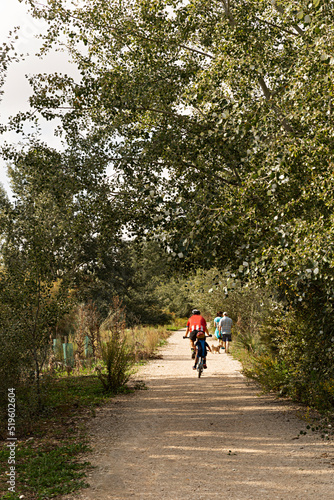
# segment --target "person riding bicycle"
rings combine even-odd
[[[185,338],[188,337],[188,332],[191,346],[192,354],[192,358],[194,359],[196,354],[195,349],[194,341],[195,343],[197,333],[200,332],[206,333],[209,337],[210,335],[207,328],[206,320],[202,317],[200,312],[197,308],[192,311],[192,315],[189,319],[187,323],[187,328]]]
[[[192,370],[196,370],[197,364],[200,357],[204,358],[203,359],[203,368],[206,369],[207,367],[206,361],[207,349],[211,352],[212,352],[210,347],[206,341],[205,340],[205,333],[203,332],[198,332],[197,335],[197,339],[195,344],[196,352],[195,363]]]

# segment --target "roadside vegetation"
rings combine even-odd
[[[135,378],[136,366],[144,361],[156,356],[157,348],[165,343],[170,334],[166,326],[124,328],[125,310],[121,305],[118,298],[114,298],[114,308],[99,330],[100,340],[96,340],[95,356],[92,355],[93,349],[88,345],[87,355],[77,356],[78,350],[75,344],[73,357],[65,359],[62,353],[51,348],[49,352],[49,362],[42,371],[38,398],[36,392],[36,387],[27,374],[17,381],[16,390],[16,466],[17,472],[16,491],[26,499],[39,500],[56,497],[88,486],[87,473],[90,468],[89,462],[81,458],[89,452],[88,436],[86,434],[86,422],[95,416],[97,408],[107,402],[118,393],[128,393],[146,387]],[[0,488],[6,498],[15,500],[20,497],[7,491],[8,451],[6,440],[0,449],[0,467],[1,473]],[[6,416],[7,406],[2,406],[1,435],[5,441],[7,433]],[[86,334],[90,331],[86,322]],[[135,376],[129,383],[130,375]],[[168,328],[175,328],[175,323]]]

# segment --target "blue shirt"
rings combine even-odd
[[[219,323],[221,319],[221,317],[217,316],[214,320],[215,330],[215,332],[216,338],[219,333]]]

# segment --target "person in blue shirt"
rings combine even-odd
[[[220,338],[219,325],[220,321],[223,315],[222,311],[218,312],[216,318],[214,320],[214,324],[215,330],[214,334],[217,339],[219,340],[221,337]]]
[[[201,355],[203,358],[203,368],[207,369],[206,361],[207,349],[211,352],[212,352],[210,347],[206,341],[205,340],[205,333],[203,332],[198,332],[197,335],[197,340],[195,343],[196,352],[195,363],[193,367],[194,371],[196,369],[199,358]]]

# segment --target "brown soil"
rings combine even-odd
[[[278,499],[295,500],[334,499],[334,483],[333,479],[334,451],[332,442],[323,440],[319,434],[310,432],[300,436],[300,431],[306,429],[307,422],[298,418],[296,406],[286,401],[278,400],[271,396],[259,395],[259,389],[242,376],[240,364],[226,353],[208,355],[208,368],[199,380],[193,368],[190,356],[189,341],[182,338],[184,331],[172,335],[167,346],[161,350],[162,359],[152,361],[140,369],[135,378],[145,381],[148,389],[114,399],[106,406],[98,410],[96,417],[89,425],[93,454],[87,457],[96,468],[89,473],[90,489],[80,491],[79,498],[85,500],[166,499],[170,500],[217,499]]]

